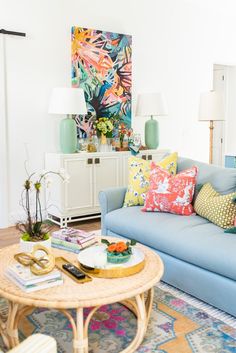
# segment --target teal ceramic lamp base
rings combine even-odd
[[[63,119],[60,124],[60,148],[62,153],[75,153],[77,149],[77,129],[75,120],[69,117],[69,115],[68,114],[67,118]]]
[[[145,144],[148,149],[156,149],[159,145],[159,125],[157,120],[154,120],[152,116],[151,115],[151,119],[145,122]]]

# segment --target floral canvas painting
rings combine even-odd
[[[80,121],[80,128],[86,130],[91,124],[93,117],[107,117],[109,118],[117,116],[121,117],[127,126],[131,128],[131,98],[132,76],[132,36],[129,35],[73,26],[71,34],[72,40],[72,86],[77,87],[79,86],[84,89],[88,112],[88,116],[83,118],[84,120]]]

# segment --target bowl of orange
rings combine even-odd
[[[129,242],[119,241],[121,242],[110,242],[106,239],[102,239],[102,243],[106,244],[107,248],[106,247],[107,257],[107,261],[110,263],[117,264],[127,263],[132,255],[132,246],[136,245],[136,240],[132,240]]]

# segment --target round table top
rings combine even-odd
[[[5,277],[5,272],[9,265],[15,263],[14,254],[20,252],[19,244],[17,244],[0,249],[0,296],[10,300],[16,303],[38,307],[51,308],[60,308],[65,309],[83,307],[98,306],[118,302],[133,297],[146,291],[153,287],[161,278],[163,274],[164,268],[162,260],[155,252],[140,244],[136,244],[142,250],[145,255],[145,267],[141,272],[129,277],[109,279],[99,278],[95,278],[90,282],[79,284],[74,281],[64,274],[62,274],[64,283],[61,285],[38,291],[27,293],[18,288],[15,284]],[[52,249],[55,256],[63,256],[71,262],[77,265],[77,255],[57,249]],[[117,241],[117,238],[106,237],[107,239]],[[101,237],[97,237],[97,240],[100,241]]]

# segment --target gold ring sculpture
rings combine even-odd
[[[42,275],[46,274],[50,272],[54,269],[55,265],[55,258],[51,251],[47,248],[41,245],[35,245],[32,252],[30,253],[23,253],[25,252],[19,253],[14,255],[15,260],[19,262],[21,264],[25,266],[30,266],[30,269],[33,274],[38,275]],[[38,251],[44,252],[44,255],[40,257],[36,257],[37,250]]]

